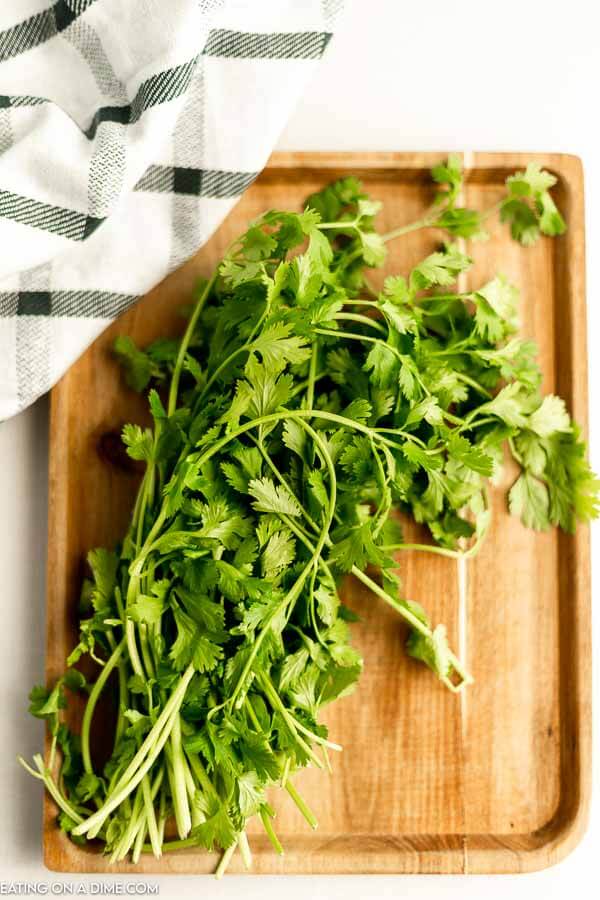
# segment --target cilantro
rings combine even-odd
[[[431,288],[433,286],[447,286],[455,283],[459,274],[467,270],[472,265],[472,259],[464,254],[454,245],[447,245],[444,251],[431,254],[412,270],[409,281],[410,289],[414,292]]]
[[[92,572],[94,585],[91,594],[91,599],[95,609],[99,611],[110,607],[114,590],[116,585],[116,577],[119,559],[116,554],[103,548],[99,548],[89,552],[87,560]]]
[[[446,161],[434,166],[431,171],[432,179],[437,183],[447,188],[436,191],[436,203],[439,204],[446,201],[453,205],[456,201],[462,188],[463,182],[462,163],[460,157],[455,154],[451,154]]]
[[[226,849],[236,842],[236,830],[225,804],[220,803],[209,810],[209,816],[202,823],[197,825],[192,834],[199,844],[208,850],[212,850],[215,844],[219,847]]]
[[[144,840],[155,855],[187,845],[225,851],[219,874],[237,845],[246,854],[246,822],[258,814],[277,852],[282,849],[270,823],[275,811],[265,799],[282,783],[309,824],[316,821],[290,779],[307,764],[322,767],[321,748],[338,749],[319,720],[323,706],[353,692],[362,672],[362,657],[350,641],[356,615],[339,600],[344,575],[351,574],[408,624],[407,651],[452,690],[463,690],[471,679],[450,647],[444,625],[432,626],[421,605],[405,597],[392,552],[409,548],[451,556],[476,553],[490,525],[489,499],[507,448],[520,470],[507,496],[510,511],[537,531],[557,524],[567,531],[598,516],[600,484],[589,468],[580,432],[559,396],[543,395],[535,345],[518,337],[518,291],[502,274],[464,293],[459,278],[474,262],[452,239],[483,236],[483,222],[495,211],[523,245],[565,229],[551,194],[556,179],[534,164],[507,180],[506,193],[494,211],[473,210],[461,205],[465,177],[457,155],[433,168],[434,202],[423,218],[382,236],[377,226],[380,206],[354,177],[340,180],[309,197],[303,213],[273,210],[256,219],[229,249],[210,280],[201,284],[182,339],[162,338],[144,349],[122,334],[114,345],[128,383],[138,391],[164,381],[165,394],[147,393],[152,426],[125,424],[122,439],[142,476],[129,527],[118,550],[92,549],[82,591],[80,635],[66,665],[91,656],[92,681],[70,668],[49,687],[37,686],[30,693],[30,713],[46,721],[52,736],[51,754],[61,756],[59,778],[54,781],[40,756],[33,761],[61,810],[59,824],[74,842],[99,838],[113,861],[139,857]],[[391,274],[376,293],[364,271],[383,264],[388,241],[420,228],[442,229],[449,239],[405,273]],[[99,698],[114,705],[114,718],[103,719],[112,753],[101,769],[90,738]],[[406,544],[397,511],[428,527],[434,545]],[[70,732],[64,712],[74,693],[85,708],[80,737]],[[172,811],[178,839],[164,840],[165,817]]]
[[[123,442],[126,446],[128,455],[133,459],[147,462],[151,460],[153,451],[153,445],[152,434],[149,428],[142,430],[140,426],[130,424],[126,424],[123,429],[122,438]]]
[[[282,323],[277,323],[272,326],[264,329],[260,336],[252,342],[251,349],[261,354],[264,364],[271,372],[276,373],[283,370],[287,364],[299,364],[308,358],[310,351],[301,339],[296,336],[290,336],[291,327]]]
[[[446,678],[451,673],[452,667],[451,655],[448,646],[445,627],[439,624],[430,636],[424,636],[419,632],[413,631],[408,639],[407,648],[410,655],[426,663],[439,677]]]
[[[35,686],[31,691],[29,697],[30,703],[29,712],[37,718],[53,718],[57,716],[58,712],[66,706],[66,702],[62,689],[62,682],[59,681],[55,687],[50,691],[43,686]]]
[[[530,163],[524,172],[519,172],[507,179],[507,196],[501,207],[501,219],[509,223],[513,237],[526,246],[536,242],[540,233],[551,236],[562,235],[567,228],[548,190],[556,184],[556,178],[535,163]]]
[[[284,487],[275,485],[271,478],[266,477],[261,479],[253,479],[248,486],[248,492],[254,499],[253,508],[259,512],[274,513],[297,517],[301,515],[301,509],[288,491]]]
[[[295,542],[290,532],[286,530],[278,531],[271,535],[261,555],[261,568],[263,576],[269,579],[277,576],[280,571],[288,567],[295,559]]]
[[[565,433],[571,431],[571,422],[564,401],[559,397],[552,395],[547,395],[543,400],[539,407],[529,416],[529,426],[540,438],[547,438],[558,432]]]
[[[127,384],[136,391],[140,392],[145,389],[152,378],[160,378],[162,374],[161,368],[152,359],[150,355],[140,350],[129,336],[120,335],[115,339],[113,351],[123,367]]]
[[[549,515],[549,498],[546,486],[534,476],[525,471],[517,480],[512,487],[509,494],[510,511],[521,518],[526,526],[538,530],[547,530],[550,524]]]
[[[128,609],[128,614],[134,621],[151,625],[158,624],[164,610],[164,605],[161,598],[154,596],[139,594],[135,602]]]

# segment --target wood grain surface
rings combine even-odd
[[[345,586],[345,601],[363,617],[353,634],[365,657],[365,672],[356,694],[333,704],[326,717],[332,738],[345,746],[336,758],[333,775],[310,769],[298,776],[298,786],[319,817],[319,829],[311,834],[287,795],[276,795],[277,829],[287,853],[278,859],[257,824],[249,829],[256,873],[412,873],[517,872],[542,868],[562,858],[577,842],[585,827],[590,789],[590,600],[588,532],[582,527],[573,538],[554,531],[535,535],[506,513],[505,491],[515,473],[507,467],[502,485],[494,492],[492,530],[479,556],[458,568],[457,562],[428,554],[402,554],[401,569],[406,596],[424,603],[434,621],[447,623],[451,643],[465,656],[476,681],[463,695],[452,695],[424,667],[408,659],[403,650],[405,630],[395,613],[350,579]],[[125,387],[109,349],[118,333],[130,334],[142,345],[161,334],[177,334],[183,329],[179,311],[189,300],[198,277],[207,275],[231,239],[255,216],[270,207],[300,208],[306,195],[337,176],[358,174],[373,197],[385,201],[380,223],[383,230],[415,220],[432,199],[428,169],[442,154],[380,153],[328,154],[277,154],[203,249],[106,330],[53,389],[51,405],[47,679],[59,676],[75,637],[78,598],[86,550],[115,542],[125,530],[138,478],[116,451],[123,422],[147,420],[144,401]],[[525,249],[510,240],[506,228],[493,224],[489,241],[476,247],[477,264],[468,283],[480,283],[500,269],[521,288],[522,333],[538,341],[545,388],[562,394],[576,419],[586,425],[587,383],[584,272],[583,182],[580,161],[566,155],[465,154],[467,203],[483,208],[495,203],[506,175],[535,158],[559,177],[556,194],[569,226],[566,236]],[[73,872],[207,873],[214,870],[216,856],[200,851],[169,852],[160,862],[145,856],[137,869],[127,863],[111,866],[100,853],[74,846],[56,826],[54,802],[45,797],[44,854],[49,869]],[[437,234],[415,232],[391,245],[386,271],[405,271],[434,247]],[[241,871],[241,861],[234,855],[230,871]]]

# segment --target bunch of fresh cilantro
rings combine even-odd
[[[481,236],[487,214],[459,206],[463,173],[453,157],[431,173],[440,187],[424,219],[381,236],[373,224],[380,205],[367,197],[354,177],[339,181],[310,197],[303,213],[268,211],[232,244],[209,281],[203,285],[181,341],[160,340],[143,350],[122,336],[115,347],[131,387],[148,392],[153,428],[125,425],[122,437],[130,456],[145,466],[129,529],[117,551],[97,549],[88,554],[90,577],[84,582],[79,643],[67,661],[70,668],[87,655],[99,664],[92,682],[73,667],[49,690],[39,687],[31,693],[31,713],[48,721],[53,738],[49,760],[36,755],[31,773],[44,782],[60,810],[59,824],[78,843],[98,837],[112,860],[192,846],[223,849],[220,874],[237,846],[248,864],[247,820],[258,814],[277,853],[281,851],[266,790],[274,784],[285,788],[313,828],[317,822],[293,785],[294,775],[307,764],[329,769],[328,750],[339,750],[318,720],[321,708],[354,689],[363,661],[350,643],[348,623],[355,618],[339,597],[340,580],[350,572],[396,610],[409,626],[408,653],[422,661],[453,691],[471,680],[448,645],[443,625],[432,626],[422,606],[403,597],[394,552],[406,549],[395,512],[401,510],[428,526],[435,543],[417,548],[451,556],[474,553],[489,526],[488,486],[502,465],[505,447],[522,469],[507,498],[512,512],[536,530],[559,524],[567,531],[598,514],[598,483],[586,463],[585,447],[560,398],[542,395],[534,344],[517,337],[517,290],[501,276],[465,294],[456,283],[472,262],[456,243],[446,243],[406,274],[387,278],[381,292],[374,291],[365,272],[384,263],[387,241],[420,227],[442,228],[451,239]],[[555,179],[534,164],[507,180],[506,195],[496,209],[523,245],[565,229],[549,191]],[[116,707],[111,753],[103,765],[91,755],[90,730],[98,700],[108,694]],[[80,736],[71,733],[62,719],[66,689],[82,693],[85,704]],[[174,818],[177,837],[164,836],[169,819]],[[57,747],[62,761],[55,775]]]

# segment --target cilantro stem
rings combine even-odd
[[[291,756],[287,756],[284,765],[280,781],[280,786],[284,787],[289,777],[292,761]]]
[[[346,321],[350,321],[369,326],[373,328],[382,334],[387,335],[387,330],[381,323],[371,317],[358,314],[340,312],[335,315],[335,320]]]
[[[384,346],[389,350],[402,362],[402,354],[394,347],[390,345],[387,341],[368,335],[363,335],[352,332],[340,331],[324,328],[314,328],[315,334],[320,334],[325,336],[341,338],[348,340],[354,340],[363,343],[365,342]]]
[[[161,857],[161,840],[158,828],[154,807],[152,789],[150,785],[149,779],[146,775],[142,781],[142,787],[145,813],[146,817],[148,833],[154,856],[158,859]],[[160,769],[160,775],[159,786],[162,781],[163,773],[164,769]]]
[[[377,475],[381,492],[380,500],[374,518],[376,523],[373,529],[373,536],[377,537],[387,518],[391,505],[392,499],[383,465],[380,458],[372,438],[370,438],[371,454],[376,464]]]
[[[356,566],[352,566],[351,573],[373,592],[399,613],[416,631],[427,637],[432,637],[432,630],[424,623],[400,601],[393,598],[381,587],[372,579]]]
[[[115,737],[113,747],[113,752],[121,738],[125,725],[124,710],[128,708],[128,700],[129,692],[127,686],[128,674],[126,662],[121,655],[118,662],[118,673],[119,699],[117,717],[115,728]],[[120,601],[120,591],[116,587],[115,596],[121,621],[124,621],[124,615]],[[115,648],[116,643],[113,637],[110,643],[111,650]]]
[[[323,747],[336,752],[342,752],[343,748],[341,745],[319,736],[303,725],[297,718],[293,717],[296,728],[303,734],[308,737],[313,741]]]
[[[335,751],[342,752],[342,746],[319,736],[306,727],[298,720],[294,714],[285,707],[276,689],[268,675],[262,672],[258,679],[274,707],[286,720],[290,720],[295,730],[299,731],[308,737],[316,743]]]
[[[427,638],[433,638],[433,631],[426,625],[401,602],[394,599],[374,581],[354,565],[350,571],[373,592],[399,613],[413,628]],[[461,679],[460,685],[454,685],[447,676],[441,679],[452,691],[456,692],[471,682],[471,678],[455,655],[450,652],[449,657],[453,667]]]
[[[128,853],[134,841],[138,831],[143,814],[143,798],[141,789],[136,792],[132,812],[125,830],[111,857],[111,863],[122,860]]]
[[[172,769],[173,773],[172,794],[173,803],[178,833],[181,839],[186,838],[192,826],[183,765],[183,756],[181,738],[181,726],[179,712],[175,716],[170,736],[170,742],[172,754]]]
[[[59,808],[75,822],[81,822],[82,818],[77,811],[62,794],[55,783],[50,772],[46,766],[42,757],[39,753],[32,758],[38,769],[40,777],[49,793],[52,797]],[[16,757],[23,767],[36,777],[38,777],[34,771],[28,766],[22,757]]]
[[[314,405],[314,396],[318,354],[318,345],[316,341],[312,344],[309,373],[306,392],[306,405],[311,409]]]
[[[148,824],[146,815],[144,815],[134,843],[131,859],[133,865],[135,865],[139,862],[145,838],[148,831]]]
[[[165,792],[161,790],[159,805],[158,831],[161,850],[161,853],[164,852],[165,846],[164,838],[167,816],[167,806]],[[163,771],[164,773],[164,766]]]
[[[480,420],[472,419],[467,421],[458,429],[458,433],[476,428],[492,423],[498,423],[498,418],[491,416],[481,418]]]
[[[318,826],[318,822],[315,816],[289,779],[285,783],[285,788],[290,796],[305,819],[312,829],[316,829]]]
[[[152,547],[154,541],[165,523],[169,517],[167,504],[165,497],[161,508],[138,554],[129,566],[130,579],[127,592],[126,603],[126,607],[134,602],[139,584],[139,577],[144,565],[146,558]],[[139,660],[134,643],[134,653],[137,658],[137,663]]]
[[[176,851],[189,848],[198,847],[200,843],[198,839],[192,836],[185,839],[175,839],[168,841],[162,841],[161,848],[162,853]],[[145,844],[142,848],[142,852],[147,853],[153,852],[150,844]]]
[[[317,564],[313,569],[310,580],[309,587],[308,608],[311,624],[318,641],[325,650],[327,650],[326,642],[324,641],[318,624],[315,606],[315,587],[320,557],[317,559]]]
[[[379,427],[377,428],[370,429],[374,436],[380,436],[386,434],[391,434],[403,437],[419,445],[426,453],[430,454],[434,452],[431,448],[427,448],[427,444],[415,435],[402,429],[393,427]],[[387,446],[390,446],[394,449],[401,449],[394,444],[385,442]]]
[[[262,823],[266,833],[275,851],[279,855],[284,855],[284,850],[277,836],[272,824],[270,816],[262,805],[259,812]]]
[[[285,517],[284,520],[286,525],[292,532],[311,553],[315,551],[315,546],[310,540],[303,530],[289,517]],[[321,557],[319,560],[319,564],[322,568],[333,586],[336,584],[335,579],[327,562]],[[312,527],[315,532],[318,532],[318,527],[313,523],[307,513],[305,517],[307,523]],[[329,540],[325,543],[329,546],[331,542]]]
[[[17,755],[17,761],[27,773],[37,780],[44,782],[45,781],[44,776],[41,772],[35,770],[21,755]]]
[[[401,226],[381,235],[382,240],[386,243],[396,238],[421,229],[435,226],[435,224],[439,217],[439,212],[434,216],[430,215],[403,226]]]
[[[478,382],[474,379],[462,372],[455,371],[454,374],[456,378],[471,387],[480,394],[491,400],[493,395]]]
[[[356,299],[344,298],[344,306],[352,305],[355,306],[367,306],[372,308],[379,309],[381,304],[376,300]]]
[[[212,797],[216,796],[216,791],[198,755],[184,748],[185,753],[193,773],[202,789],[206,794]]]
[[[255,638],[251,651],[235,686],[227,701],[227,703],[233,708],[236,700],[240,693],[251,670],[257,655],[270,629],[270,625],[275,617],[286,609],[288,605],[295,601],[299,595],[306,579],[312,567],[313,562],[312,559],[303,570],[294,584],[279,603],[272,611],[266,619],[259,633]]]
[[[436,215],[431,214],[421,219],[395,229],[385,234],[381,235],[381,239],[386,242],[395,238],[423,228],[434,226],[439,218],[439,213],[444,210],[437,210]],[[339,231],[359,229],[359,218],[353,220],[328,223],[320,223],[317,227],[321,230],[327,230],[334,229]]]
[[[443,556],[448,558],[457,560],[462,559],[468,559],[474,557],[480,548],[482,540],[478,539],[465,551],[459,550],[455,550],[435,545],[415,543],[401,543],[386,545],[380,548],[385,552],[410,551],[427,552]]]
[[[340,219],[339,221],[327,222],[319,222],[317,227],[320,231],[325,230],[336,230],[340,231],[349,230],[353,230],[357,228],[359,220],[359,217],[351,220],[346,220]]]
[[[135,530],[136,534],[135,543],[138,550],[142,541],[142,537],[149,487],[149,468],[150,464],[148,462],[136,501],[136,506],[132,521],[132,530]],[[137,528],[134,527],[137,520]]]
[[[255,439],[254,440],[267,464],[281,485],[283,485],[296,502],[301,511],[302,516],[315,533],[319,533],[319,528],[310,515],[290,485],[259,441]],[[310,540],[303,530],[295,523],[291,517],[282,514],[281,518],[284,523],[289,529],[313,555],[315,552],[315,545]],[[337,591],[335,579],[326,561],[319,555],[318,562],[319,566],[323,569],[334,589]],[[331,543],[328,538],[327,542],[328,546]]]
[[[245,697],[245,704],[249,717],[256,732],[259,733],[261,732],[261,728],[260,723],[257,717],[252,704],[249,694]]]
[[[171,416],[174,412],[177,404],[179,383],[184,360],[194,331],[200,315],[216,282],[218,271],[217,267],[210,279],[206,283],[195,306],[181,341],[170,384],[167,411],[167,415]]]
[[[148,637],[148,628],[146,623],[143,622],[139,624],[139,636],[143,662],[146,672],[151,679],[154,675],[154,668]]]
[[[455,291],[457,292],[443,293],[434,293],[424,296],[419,296],[418,301],[419,305],[429,302],[444,301],[453,301],[457,300],[466,301],[473,299],[473,292],[465,292]]]
[[[126,617],[125,624],[125,630],[129,657],[134,673],[142,678],[146,677],[137,648],[135,624],[131,618]]]
[[[55,762],[55,758],[57,743],[57,736],[55,733],[52,738],[51,746],[50,750],[48,768],[51,770],[53,770]]]
[[[242,860],[247,871],[251,870],[252,866],[252,855],[247,835],[245,830],[242,830],[239,835],[238,842],[238,846]]]
[[[98,700],[112,671],[119,661],[125,645],[125,640],[122,640],[117,646],[114,651],[101,670],[99,675],[93,686],[87,701],[84,712],[81,725],[81,747],[82,759],[85,772],[89,773],[93,773],[93,769],[90,752],[90,731],[93,714]]]
[[[312,439],[319,451],[328,471],[330,481],[329,506],[326,525],[323,528],[322,534],[323,542],[319,541],[317,545],[317,554],[320,554],[325,541],[328,535],[329,529],[334,518],[337,492],[336,487],[337,481],[336,476],[335,467],[326,446],[316,431],[305,421],[299,416],[297,416],[298,423],[308,434]],[[297,417],[293,413],[292,418]]]
[[[134,789],[154,763],[167,740],[185,694],[188,685],[194,673],[194,668],[190,665],[183,675],[179,684],[170,697],[153,727],[146,737],[140,748],[115,786],[111,795],[100,809],[77,827],[75,834],[89,834],[90,838],[96,835],[108,816]]]
[[[237,846],[237,840],[223,852],[219,863],[215,872],[215,877],[218,881],[223,877]]]
[[[298,732],[297,723],[295,719],[290,712],[285,706],[265,672],[261,672],[257,677],[258,682],[261,686],[274,711],[278,712],[287,726],[290,732],[299,745],[318,768],[323,768],[321,761],[316,755],[310,746],[301,736]]]

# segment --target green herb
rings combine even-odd
[[[491,524],[487,488],[502,467],[505,445],[521,470],[507,498],[512,512],[536,530],[558,525],[569,531],[598,514],[598,482],[588,467],[580,434],[559,397],[540,395],[541,376],[532,344],[517,337],[517,290],[501,276],[466,293],[456,283],[473,262],[456,243],[448,242],[406,273],[386,279],[382,292],[374,292],[364,271],[383,264],[387,241],[418,228],[443,228],[450,238],[480,236],[490,213],[459,207],[463,173],[454,156],[431,173],[439,189],[425,218],[380,236],[373,223],[380,206],[365,195],[357,179],[345,178],[310,197],[304,213],[269,211],[232,245],[210,280],[202,286],[181,341],[158,341],[144,351],[124,336],[114,346],[132,388],[166,385],[163,399],[153,387],[148,396],[154,428],[126,425],[122,435],[128,454],[146,465],[128,530],[117,551],[93,550],[88,557],[91,577],[84,582],[80,641],[69,657],[69,666],[88,654],[101,665],[93,683],[71,669],[51,689],[33,688],[30,712],[48,721],[53,738],[49,761],[38,755],[29,771],[43,782],[60,808],[59,826],[78,842],[99,837],[112,861],[191,846],[223,849],[220,876],[237,845],[248,863],[247,819],[258,815],[276,852],[282,852],[265,790],[275,783],[284,787],[312,828],[317,821],[292,783],[295,773],[307,765],[329,767],[328,751],[340,750],[318,720],[321,707],[353,691],[363,663],[350,641],[349,624],[355,618],[339,599],[340,580],[350,572],[373,591],[373,601],[390,604],[408,625],[407,650],[452,690],[462,690],[471,679],[449,646],[444,625],[431,623],[421,604],[403,596],[394,552],[415,548],[452,557],[475,554]],[[555,179],[532,165],[507,180],[507,193],[495,210],[524,245],[565,228],[549,192]],[[91,758],[90,729],[100,696],[111,695],[117,707],[112,753],[101,770]],[[68,691],[87,694],[80,738],[62,722]],[[403,543],[397,510],[429,526],[432,545]],[[179,837],[165,839],[165,824],[173,816]],[[54,773],[57,747],[62,757],[58,777]]]

